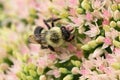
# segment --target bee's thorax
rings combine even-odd
[[[55,43],[58,43],[60,38],[58,34],[54,32],[54,33],[51,34],[50,40]]]

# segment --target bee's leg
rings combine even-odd
[[[71,29],[70,32],[71,32],[75,29]]]
[[[49,48],[43,45],[41,45],[42,50],[43,49],[46,49]]]
[[[70,37],[67,41],[68,41],[68,42],[74,39],[75,36],[73,35],[71,36]]]
[[[54,22],[52,18],[52,23],[51,24],[53,28],[54,26]]]
[[[74,35],[71,36],[71,31],[67,30],[63,25],[61,28],[62,34],[64,38],[64,40],[69,42],[70,41],[74,38]]]
[[[61,28],[62,34],[64,38],[64,40],[68,41],[68,40],[70,36],[70,32],[63,26]]]
[[[41,26],[37,26],[39,27],[36,27],[34,31],[34,35],[39,35],[43,29]]]
[[[48,29],[50,29],[50,25],[48,24],[46,20],[43,20],[44,24],[46,25]]]
[[[52,46],[48,45],[48,47],[51,51],[55,51],[55,50]]]

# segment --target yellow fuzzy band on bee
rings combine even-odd
[[[62,35],[61,29],[58,27],[52,27],[54,28],[50,29],[51,30],[47,32],[46,39],[47,44],[53,46],[54,47],[58,47],[62,45],[64,41]],[[51,40],[52,35],[54,37],[52,34],[52,33],[56,33],[58,35],[59,39],[57,43],[55,43],[52,41]]]

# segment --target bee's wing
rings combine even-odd
[[[30,35],[28,39],[29,42],[32,43],[38,44],[39,43],[35,40],[35,36],[34,35]]]

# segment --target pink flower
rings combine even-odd
[[[98,19],[99,19],[103,17],[101,12],[98,10],[94,10],[92,13],[93,17],[94,17]]]
[[[76,47],[74,45],[70,44],[68,44],[68,50],[71,52],[76,52]]]
[[[108,54],[107,53],[106,58],[107,62],[110,64],[114,63],[115,62],[116,62],[115,56],[114,58],[112,55]]]
[[[111,68],[110,67],[106,67],[105,66],[104,71],[106,74],[111,74],[113,72]]]
[[[104,40],[104,43],[110,45],[112,44],[112,42],[110,38],[108,37],[107,36]]]
[[[80,71],[78,67],[73,67],[71,71],[73,75],[74,74],[78,74]]]
[[[90,74],[91,71],[88,69],[81,69],[80,71],[80,75],[81,74],[84,76]]]
[[[14,74],[18,73],[21,69],[22,67],[22,63],[20,61],[13,59],[14,66],[13,64],[9,69],[8,75],[9,74],[13,73]]]
[[[5,80],[5,74],[4,74],[0,72],[0,80]]]
[[[79,26],[83,24],[85,19],[85,16],[83,15],[78,16],[80,17],[70,17],[70,18],[74,23],[74,25]]]
[[[109,20],[105,19],[104,19],[102,23],[102,25],[109,25]]]
[[[1,46],[1,45],[0,43],[1,48],[0,46],[0,58],[1,60],[6,57],[8,56],[6,49]]]
[[[118,35],[119,37],[119,32],[117,30],[113,29],[111,31],[111,35],[109,34],[112,38],[113,39],[115,39]]]
[[[111,30],[110,28],[110,32],[106,32],[105,35],[106,37],[110,37],[112,40],[116,38],[118,35],[119,37],[119,32],[116,30],[112,28]]]
[[[95,9],[99,9],[101,7],[101,3],[100,0],[94,0],[92,4],[92,7]]]
[[[108,5],[110,1],[108,0],[92,0],[92,5],[93,9],[100,10],[104,8],[104,6]]]
[[[40,6],[36,0],[29,0],[28,3],[32,9],[33,8],[38,9]]]
[[[82,40],[82,44],[83,42],[84,44],[92,40],[91,39],[90,37],[86,37],[86,38]]]
[[[115,54],[119,54],[120,56],[120,48],[115,48],[114,51]]]
[[[59,78],[60,77],[60,73],[58,69],[53,69],[55,70],[51,70],[47,72],[47,75],[54,75],[55,78]]]
[[[98,57],[105,52],[104,51],[101,47],[99,47],[95,49],[92,55],[93,58]]]
[[[38,61],[38,66],[42,67],[40,68],[45,68],[48,64],[47,59],[43,58],[40,58]]]
[[[92,23],[86,23],[86,26],[87,24],[90,28],[91,29],[85,32],[84,33],[90,37],[94,37],[100,33],[99,26],[98,28],[97,22],[94,26]]]
[[[76,51],[76,55],[79,59],[80,58],[83,56],[83,52],[81,51]]]
[[[49,54],[48,57],[49,59],[54,61],[55,59],[56,61],[56,56],[53,52],[52,54]]]
[[[57,78],[61,77],[60,76],[60,74],[59,70],[53,70],[53,75]]]
[[[68,0],[69,6],[70,7],[74,7],[78,6],[79,2],[78,0]]]
[[[59,0],[55,0],[54,3],[55,4],[61,6],[61,7],[66,6],[66,0],[61,1]]]
[[[69,10],[70,15],[75,17],[77,14],[76,9],[74,8],[70,8],[70,12]]]
[[[12,3],[11,6],[13,6],[13,9],[15,8],[16,14],[17,12],[20,17],[21,18],[25,18],[29,16],[29,10],[28,12],[29,8],[27,2],[28,1],[22,0],[16,0],[12,2],[11,0]],[[13,4],[14,4],[15,5],[13,5]]]
[[[40,45],[38,44],[32,44],[28,45],[30,46],[30,51],[34,54],[38,54],[40,50]]]
[[[10,32],[8,35],[9,40],[12,42],[14,42],[18,40],[18,36],[16,32]]]
[[[107,10],[103,9],[102,13],[103,11],[103,17],[108,20],[111,16],[111,13]]]
[[[28,47],[25,45],[21,45],[20,50],[22,54],[28,54],[30,52]]]
[[[105,66],[102,64],[99,66],[99,70],[104,71]]]
[[[71,18],[74,23],[79,25],[80,24],[80,20],[79,22],[80,18]]]
[[[8,74],[10,75],[6,75],[5,79],[6,78],[5,80],[19,80],[19,78],[15,75],[17,74]]]
[[[120,3],[120,0],[114,0],[118,3]]]
[[[92,21],[93,19],[93,17],[91,13],[87,13],[86,16],[86,20],[88,21]]]

